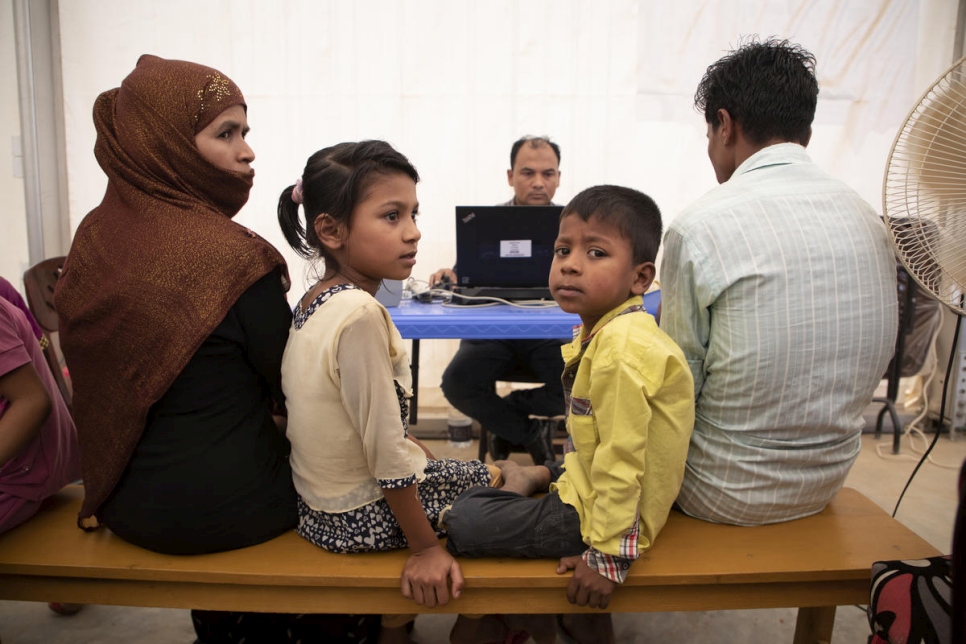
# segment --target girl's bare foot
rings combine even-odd
[[[450,644],[482,644],[494,642],[524,642],[530,637],[526,631],[512,631],[507,623],[506,616],[496,615],[469,616],[461,614],[457,619],[450,633]]]
[[[529,496],[537,492],[544,492],[549,488],[550,478],[550,472],[548,468],[542,465],[522,466],[511,460],[499,460],[494,463],[501,469],[504,482],[502,488],[504,490],[517,493],[523,496]]]
[[[410,636],[414,626],[415,615],[387,615],[383,614],[381,620],[382,622],[377,644],[411,644],[413,641]]]
[[[598,644],[615,644],[615,637],[611,613],[575,613],[558,615],[557,620],[558,629],[561,635],[561,639],[579,644],[589,643]]]
[[[460,614],[450,632],[449,640],[451,644],[476,644],[489,641],[503,641],[507,630],[504,625],[492,619],[488,619],[484,622],[485,616],[468,617]]]

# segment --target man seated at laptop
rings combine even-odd
[[[564,414],[564,397],[560,378],[564,367],[561,351],[562,342],[570,340],[464,340],[442,376],[442,390],[448,402],[465,415],[475,419],[488,430],[489,441],[488,448],[493,460],[506,459],[514,446],[523,446],[537,464],[555,460],[552,441],[557,421],[533,418],[529,416],[553,417]],[[511,150],[511,166],[507,173],[508,183],[514,190],[514,197],[504,205],[550,205],[559,183],[560,148],[548,138],[526,136],[513,143]],[[503,398],[496,394],[495,381],[518,380],[523,376],[543,384],[531,389],[515,390]],[[429,283],[435,285],[446,277],[451,284],[457,284],[456,268],[440,269],[430,276]]]

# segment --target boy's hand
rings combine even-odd
[[[567,589],[567,598],[570,603],[593,608],[606,609],[608,605],[616,584],[588,566],[580,555],[565,557],[560,559],[556,572],[561,574],[573,569],[574,573]]]
[[[401,576],[402,593],[404,597],[429,608],[447,604],[450,598],[447,579],[452,578],[452,597],[459,598],[464,584],[461,568],[457,562],[440,544],[410,555]]]

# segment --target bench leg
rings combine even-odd
[[[794,644],[830,644],[834,622],[836,607],[831,605],[826,607],[799,607],[794,640]]]

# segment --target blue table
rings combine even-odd
[[[411,367],[412,371],[413,393],[410,410],[410,424],[416,424],[418,403],[419,343],[421,339],[556,339],[567,340],[573,337],[573,327],[580,324],[579,316],[564,312],[555,306],[547,308],[524,308],[502,305],[484,307],[446,306],[440,303],[427,304],[404,299],[398,306],[387,308],[395,325],[403,338],[412,340]],[[649,312],[655,315],[660,301],[660,290],[644,295],[644,307]]]
[[[388,308],[393,321],[403,338],[417,340],[423,339],[542,339],[571,338],[573,326],[581,324],[579,316],[563,312],[559,307],[526,309],[504,305],[485,307],[445,306],[439,303],[427,304],[404,300],[396,307]]]

